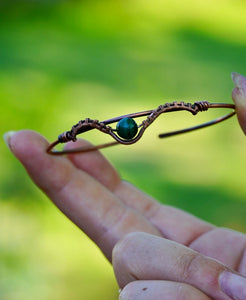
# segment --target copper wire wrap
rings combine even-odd
[[[153,123],[161,114],[176,111],[187,111],[195,115],[199,112],[203,112],[213,108],[225,108],[232,109],[231,112],[223,116],[208,122],[195,126],[183,129],[160,134],[159,135],[160,138],[164,138],[192,131],[213,125],[225,120],[236,114],[235,105],[224,103],[210,103],[206,101],[199,101],[194,103],[194,104],[176,101],[171,103],[166,103],[155,108],[157,109],[140,112],[130,114],[117,117],[100,122],[89,118],[82,120],[72,127],[70,131],[67,131],[59,135],[57,140],[50,144],[47,149],[47,153],[54,155],[58,155],[76,153],[80,153],[92,151],[111,146],[119,144],[129,145],[137,142],[142,136],[147,127]],[[89,146],[81,148],[60,151],[54,150],[55,146],[61,143],[66,143],[70,141],[76,141],[77,135],[91,130],[96,129],[111,136],[115,140],[112,142],[94,146]],[[138,125],[138,131],[134,138],[126,139],[121,138],[117,133],[116,129],[113,129],[109,124],[115,123],[125,118],[135,118],[142,117],[147,115],[147,118]]]

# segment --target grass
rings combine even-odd
[[[144,0],[129,1],[95,1],[69,2],[59,1],[38,3],[28,1],[5,3],[1,1],[0,18],[0,68],[1,132],[26,128],[35,129],[52,141],[61,132],[68,129],[79,120],[87,117],[105,119],[121,114],[150,109],[168,101],[178,100],[193,101],[206,99],[212,102],[231,102],[230,96],[233,86],[229,75],[233,70],[245,75],[246,65],[245,55],[246,47],[245,37],[246,27],[245,14],[246,6],[243,1],[207,1],[202,3],[190,0],[185,3],[179,0],[163,2],[156,0],[150,3]],[[30,181],[19,163],[12,157],[4,143],[0,140],[0,229],[0,297],[5,300],[38,299],[118,299],[117,286],[110,266],[98,249],[45,198]],[[245,151],[246,142],[235,118],[215,127],[180,137],[161,140],[157,139],[158,134],[176,126],[178,128],[215,117],[218,112],[212,112],[193,119],[187,114],[178,114],[161,118],[152,126],[139,143],[128,148],[121,146],[103,151],[118,169],[122,176],[164,203],[177,206],[220,226],[227,226],[245,232],[246,192],[244,181]]]

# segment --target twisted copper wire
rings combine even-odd
[[[81,120],[70,129],[72,130],[60,134],[55,142],[51,143],[47,149],[47,153],[57,155],[72,153],[76,153],[92,151],[103,148],[119,144],[129,145],[138,141],[142,136],[147,127],[151,125],[161,114],[169,112],[185,110],[195,115],[199,112],[207,111],[210,108],[228,108],[233,110],[233,111],[223,116],[211,121],[192,127],[165,133],[159,135],[160,138],[168,137],[210,126],[225,120],[231,117],[235,114],[235,107],[233,104],[221,103],[210,103],[207,101],[198,101],[193,104],[175,101],[173,102],[158,106],[156,109],[120,116],[101,122],[100,121],[87,118],[85,120]],[[91,130],[96,129],[106,134],[109,134],[116,141],[96,146],[90,146],[82,148],[62,151],[54,151],[53,148],[60,143],[65,143],[71,141],[76,141],[76,136],[80,134]],[[136,136],[129,140],[121,138],[112,127],[107,124],[118,122],[124,118],[135,118],[142,117],[147,115],[147,117],[138,127],[140,128]]]

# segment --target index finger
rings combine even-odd
[[[96,179],[80,169],[79,169],[65,156],[60,157],[52,156],[46,153],[48,142],[38,134],[34,132],[24,130],[16,133],[9,138],[9,146],[14,155],[19,159],[26,169],[33,181],[45,192],[61,211],[66,215],[92,239],[101,249],[109,260],[111,260],[112,249],[116,242],[127,233],[133,231],[145,231],[157,235],[161,235],[159,231],[146,219],[136,211],[128,207],[115,195]]]
[[[200,235],[212,228],[212,226],[185,212],[169,206],[162,205],[149,196],[140,191],[130,184],[119,179],[115,170],[101,154],[97,151],[90,153],[78,155],[62,156],[55,156],[47,155],[45,151],[49,143],[41,136],[31,131],[21,131],[12,136],[9,141],[11,150],[23,164],[34,181],[66,215],[86,233],[90,238],[96,242],[108,258],[110,258],[112,249],[115,243],[125,234],[132,231],[144,231],[163,236],[176,241],[187,245]],[[78,147],[74,144],[70,144],[69,147]],[[79,143],[84,143],[84,141],[79,141]]]

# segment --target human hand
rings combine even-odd
[[[129,299],[168,299],[210,299],[206,295],[210,296],[214,299],[229,299],[224,296],[210,294],[209,291],[213,284],[218,282],[223,291],[233,299],[246,299],[246,282],[245,278],[239,277],[239,274],[246,276],[245,261],[245,235],[237,236],[236,241],[234,238],[236,233],[225,229],[218,229],[213,229],[195,239],[189,246],[189,248],[174,244],[172,245],[170,241],[152,235],[141,233],[130,234],[117,244],[114,250],[114,265],[116,276],[120,284],[125,287],[122,292],[120,299],[124,300]],[[232,97],[235,103],[239,123],[246,134],[246,78],[233,72],[232,78],[236,86],[232,93]],[[213,257],[227,265],[234,271],[238,271],[238,276],[228,272],[221,272],[216,282],[216,276],[211,276],[217,267],[215,261],[211,261],[208,257]],[[236,250],[238,246],[238,241],[242,247],[241,256],[236,255]],[[237,264],[233,263],[231,259],[238,259]],[[191,251],[190,249],[197,250],[197,252]],[[217,251],[221,251],[219,256]],[[198,286],[198,290],[193,288]],[[221,237],[225,234],[224,238]]]
[[[148,288],[148,294],[143,292],[150,299],[159,299],[154,296],[156,292],[172,295],[168,299],[176,299],[182,291],[183,295],[189,295],[188,299],[210,299],[229,299],[221,289],[231,293],[227,278],[219,275],[229,268],[233,271],[239,271],[241,275],[246,275],[246,262],[243,256],[246,244],[245,235],[230,230],[217,228],[184,212],[169,206],[163,206],[138,190],[130,184],[121,180],[118,174],[99,152],[95,152],[60,157],[50,156],[45,153],[48,144],[46,140],[36,133],[29,131],[21,131],[7,136],[8,144],[13,153],[22,163],[32,179],[64,213],[92,239],[101,249],[109,260],[111,260],[112,250],[117,242],[122,239],[114,251],[114,263],[115,271],[120,287],[127,285],[121,296],[124,299],[130,299],[126,293],[138,292],[142,283],[147,284],[140,279],[160,279],[161,281],[148,281],[152,288]],[[85,141],[80,140],[75,144],[70,142],[67,147],[72,148],[84,145]],[[147,257],[147,263],[139,274],[140,269]],[[131,254],[132,245],[134,249],[135,259]],[[151,234],[137,233],[126,235],[131,232],[143,232]],[[126,285],[136,279],[140,281]],[[163,266],[168,266],[164,273]],[[159,266],[161,272],[154,273],[158,270]],[[157,265],[153,263],[155,257]],[[140,292],[139,297],[144,299]],[[245,293],[243,298],[237,299],[246,299]],[[233,244],[235,248],[229,247]],[[149,257],[145,255],[149,252]]]

